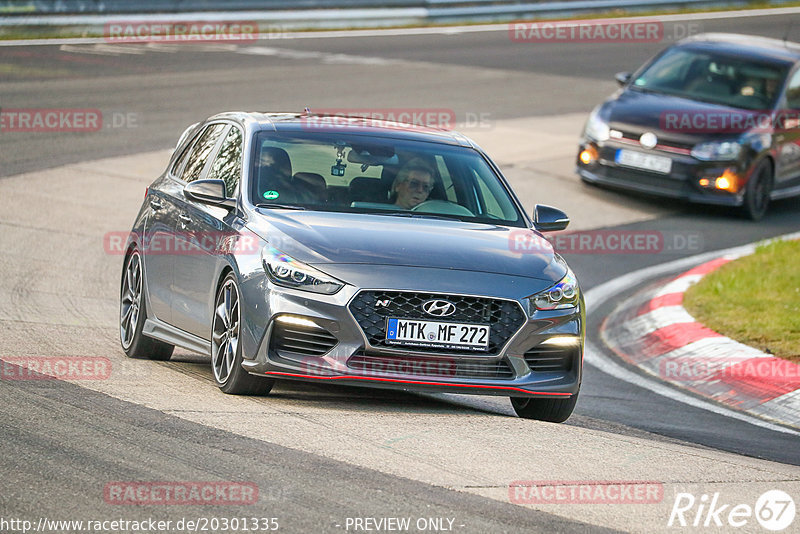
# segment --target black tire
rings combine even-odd
[[[557,423],[561,423],[567,420],[574,410],[578,397],[578,392],[567,399],[553,398],[537,398],[511,397],[511,402],[515,411],[520,418],[531,419]]]
[[[126,259],[123,268],[120,293],[120,343],[127,356],[131,358],[157,360],[169,360],[174,350],[174,346],[144,335],[142,331],[147,316],[146,299],[143,290],[143,273],[140,253],[135,248]]]
[[[212,369],[215,382],[222,392],[229,394],[242,395],[266,395],[271,389],[275,383],[274,379],[249,374],[242,366],[242,348],[239,340],[241,325],[241,318],[240,295],[236,278],[231,272],[225,278],[220,285],[216,296],[211,328],[211,347]]]
[[[773,185],[773,175],[771,163],[766,159],[761,161],[754,171],[746,186],[744,198],[743,209],[744,215],[748,218],[754,221],[761,220],[767,211],[769,205],[770,197]]]

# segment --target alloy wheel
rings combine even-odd
[[[219,384],[224,384],[232,372],[237,353],[239,341],[240,320],[239,297],[236,283],[231,279],[227,279],[223,285],[218,295],[215,310],[212,334],[212,365],[215,378]]]
[[[127,350],[131,345],[133,341],[140,316],[142,293],[142,277],[141,260],[138,252],[134,251],[131,255],[128,261],[121,291],[120,308],[120,337],[123,348]]]

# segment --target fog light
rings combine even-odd
[[[704,177],[698,180],[698,183],[702,188],[713,189],[735,193],[739,190],[739,178],[735,171],[731,168],[727,168],[720,176],[714,176]]]
[[[587,165],[593,162],[597,159],[598,155],[597,150],[593,146],[589,145],[585,149],[581,151],[579,155],[579,159],[583,164]]]
[[[734,193],[738,192],[738,176],[730,169],[726,169],[722,176],[716,178],[714,182],[714,187],[719,190],[722,190]]]

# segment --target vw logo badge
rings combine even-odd
[[[642,146],[652,149],[657,145],[658,141],[656,135],[651,132],[645,132],[640,136],[639,141]]]
[[[423,311],[429,315],[439,317],[444,317],[452,315],[456,312],[456,306],[452,303],[446,300],[429,300],[422,304]]]

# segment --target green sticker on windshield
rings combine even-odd
[[[271,190],[263,193],[263,197],[268,200],[273,200],[278,198],[279,197],[279,193],[277,191]]]

